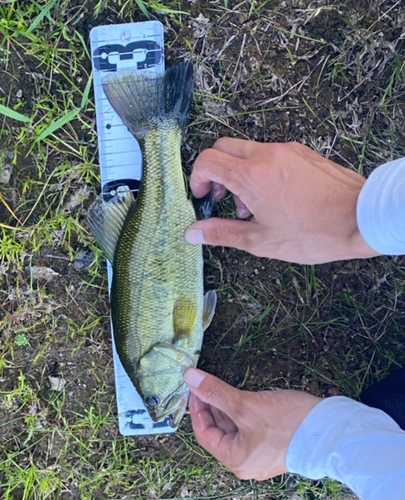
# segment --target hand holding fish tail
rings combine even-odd
[[[237,216],[240,220],[213,218],[196,222],[185,232],[188,243],[229,246],[247,251],[255,255],[303,264],[312,264],[354,258],[364,258],[376,256],[376,252],[369,247],[361,236],[357,223],[356,210],[357,199],[365,180],[362,176],[323,157],[306,146],[298,143],[262,143],[237,139],[223,138],[217,141],[212,148],[202,152],[196,160],[190,181],[192,192],[196,198],[204,197],[211,189],[218,201],[229,191],[233,194]]]
[[[309,394],[297,391],[287,390],[252,392],[238,390],[217,378],[200,370],[189,369],[184,376],[191,392],[189,405],[193,426],[197,441],[208,451],[240,478],[262,480],[287,472],[285,461],[288,447],[292,437],[300,424],[312,409],[322,400]]]

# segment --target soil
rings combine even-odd
[[[403,115],[389,112],[405,106],[404,83],[391,103],[382,100],[396,61],[405,57],[404,19],[397,1],[347,1],[310,15],[312,9],[328,6],[328,2],[270,1],[250,18],[248,4],[229,12],[222,2],[180,2],[180,8],[190,13],[178,24],[171,15],[156,15],[165,25],[166,66],[190,56],[196,65],[196,100],[182,154],[188,174],[197,155],[221,136],[234,136],[262,141],[301,141],[346,167],[359,168],[366,175],[383,162],[405,154],[404,144],[398,139],[403,133]],[[342,394],[356,398],[369,383],[405,364],[403,328],[405,309],[401,294],[404,284],[404,258],[386,258],[321,265],[314,268],[257,258],[233,249],[205,248],[205,289],[217,289],[219,301],[213,323],[206,332],[199,367],[246,391],[290,387],[323,396]],[[64,231],[55,229],[52,242],[24,257],[23,267],[17,262],[5,269],[0,260],[0,320],[8,319],[1,334],[4,345],[15,345],[1,354],[7,362],[0,380],[2,394],[17,389],[22,373],[37,405],[32,411],[43,415],[42,424],[64,428],[92,404],[106,413],[116,404],[105,279],[94,279],[90,268],[77,269],[71,254],[86,249],[85,239],[72,233],[67,246]],[[22,193],[23,179],[46,177],[63,161],[76,161],[51,151],[44,170],[39,174],[33,153],[22,150],[9,181],[0,188],[11,207],[22,206],[18,215],[23,219],[32,210],[42,188],[39,184]],[[23,88],[23,103],[18,112],[29,114],[38,93],[36,82],[42,73],[35,58],[12,48],[7,71],[0,72],[0,86],[11,107],[19,103],[18,91]],[[1,440],[21,451],[28,436],[24,420],[11,418],[25,402],[23,393],[0,407]],[[86,41],[92,27],[99,24],[144,20],[142,15],[132,13],[120,20],[114,8],[108,8],[95,20],[93,13],[96,2],[89,1],[77,29]],[[181,459],[176,435],[134,439],[137,452]],[[33,224],[47,208],[54,207],[62,188],[55,180],[48,195],[35,207],[27,224]],[[100,450],[93,450],[95,461],[103,456],[112,441],[121,439],[114,424],[100,427]],[[71,211],[85,228],[86,210],[99,187],[93,184],[86,198]],[[40,441],[30,451],[36,458],[38,467],[48,462],[48,442]],[[9,131],[10,143],[1,146],[3,155],[11,148],[20,125],[0,118],[0,124]],[[50,388],[49,376],[66,379],[64,398]],[[30,279],[29,268],[33,266],[52,269],[57,275]],[[64,177],[66,200],[80,188],[74,178]],[[11,339],[24,330],[29,338],[29,345],[17,346]],[[96,151],[96,141],[78,127],[78,136]],[[59,498],[80,499],[79,490],[72,480],[70,491]],[[0,222],[13,224],[10,213],[0,204]],[[64,443],[57,434],[51,451],[56,458]],[[44,330],[53,337],[48,350],[42,351]],[[222,214],[233,210],[229,199],[217,207]],[[52,87],[58,93],[65,84],[55,75]],[[188,416],[181,422],[182,431],[192,433]],[[167,497],[179,495],[179,482],[166,492]],[[79,1],[68,2],[71,9],[83,4]],[[93,498],[103,498],[103,491],[95,491]],[[82,438],[93,433],[89,429],[81,431]],[[381,12],[393,7],[388,16],[381,16]],[[81,450],[72,446],[72,457]]]

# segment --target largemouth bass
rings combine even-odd
[[[184,237],[185,230],[196,220],[194,208],[187,196],[181,163],[180,148],[182,134],[185,128],[193,90],[193,72],[191,63],[183,63],[158,76],[145,72],[118,72],[104,80],[103,88],[110,103],[129,130],[139,142],[143,157],[143,171],[140,191],[136,202],[128,186],[122,186],[108,196],[99,196],[89,209],[88,222],[97,242],[112,264],[113,272],[111,295],[111,312],[116,349],[126,372],[142,397],[151,417],[155,421],[171,415],[171,425],[176,427],[184,414],[188,398],[188,390],[183,377],[186,368],[197,366],[204,331],[213,318],[217,297],[213,290],[203,295],[203,260],[201,247],[188,244]]]

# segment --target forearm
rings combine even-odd
[[[370,247],[381,254],[392,255],[398,255],[405,254],[405,158],[401,158],[378,167],[369,177],[361,190],[357,203],[357,221],[361,235]]]
[[[381,500],[386,498],[392,500],[400,500],[404,498],[405,486],[405,433],[386,413],[344,397],[332,397],[324,400],[311,411],[298,428],[291,441],[287,452],[286,463],[288,471],[313,479],[328,477],[339,481],[347,485],[363,500]]]

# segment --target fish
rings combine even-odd
[[[186,229],[198,219],[194,206],[187,193],[181,161],[180,149],[193,93],[193,68],[191,62],[183,62],[158,75],[147,72],[123,71],[114,73],[103,79],[103,89],[109,102],[124,124],[139,143],[143,157],[142,176],[139,193],[136,201],[128,185],[119,186],[108,194],[98,196],[88,210],[88,223],[96,241],[112,264],[113,272],[110,301],[110,306],[115,346],[124,369],[141,396],[152,420],[156,422],[168,416],[171,427],[178,427],[187,407],[189,391],[184,379],[185,370],[197,365],[205,330],[213,318],[217,300],[216,291],[210,290],[204,296],[203,281],[203,258],[201,246],[187,243],[184,236]],[[210,193],[205,200],[200,200],[201,218],[209,215],[213,197]]]

